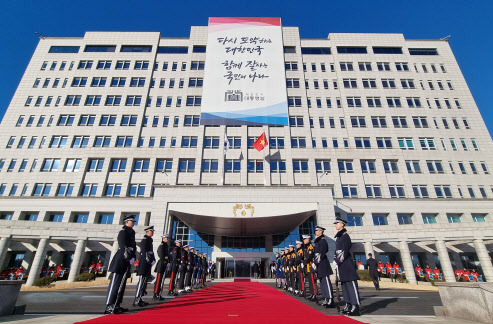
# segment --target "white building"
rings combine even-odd
[[[440,266],[447,280],[454,280],[453,267],[479,268],[486,280],[493,281],[493,220],[492,141],[447,40],[408,40],[401,34],[331,34],[325,39],[300,39],[298,27],[282,27],[285,60],[290,127],[248,126],[199,126],[208,30],[206,26],[192,26],[189,38],[167,38],[156,32],[87,32],[83,38],[42,37],[3,119],[0,130],[0,268],[21,265],[33,273],[39,273],[43,262],[75,267],[100,259],[107,265],[117,246],[115,240],[125,214],[138,214],[137,238],[143,236],[143,225],[155,225],[156,234],[168,233],[211,255],[221,268],[220,276],[245,275],[252,260],[268,264],[278,250],[298,239],[301,233],[312,234],[314,223],[326,227],[328,237],[335,235],[332,224],[337,214],[348,219],[356,259],[372,251],[382,260],[398,261],[408,273],[413,273],[413,264]],[[270,142],[266,149],[258,153],[251,144],[264,130]],[[231,144],[224,156],[222,147],[225,132]],[[160,239],[155,235],[155,249]]]

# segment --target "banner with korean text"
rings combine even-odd
[[[201,116],[201,125],[288,125],[288,113],[281,23],[280,18],[242,18],[210,17],[209,22]]]

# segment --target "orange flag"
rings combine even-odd
[[[263,150],[268,144],[268,142],[265,133],[262,133],[256,140],[253,144],[254,147],[259,151]]]

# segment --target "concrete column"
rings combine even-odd
[[[417,284],[417,282],[412,262],[410,251],[408,245],[409,244],[405,241],[399,241],[399,246],[401,257],[403,264],[404,270],[406,274],[406,279],[412,284]]]
[[[30,267],[29,274],[26,284],[26,286],[32,286],[35,280],[38,278],[42,264],[44,260],[46,252],[46,250],[49,240],[48,238],[42,238],[39,242],[35,256],[33,260],[32,266]]]
[[[487,250],[483,240],[481,239],[475,239],[473,242],[482,269],[487,282],[493,282],[493,266]]]
[[[76,245],[76,251],[75,249],[73,260],[71,265],[69,274],[67,282],[71,283],[79,273],[82,262],[83,256],[87,242],[87,240],[85,239],[79,239]]]
[[[273,252],[273,244],[272,235],[266,235],[265,238],[265,251],[268,252]]]
[[[2,267],[7,253],[10,243],[10,237],[2,237],[0,240],[0,270],[4,268]]]
[[[110,259],[109,259],[106,264],[108,270],[109,268],[110,263],[111,265],[111,261],[114,257],[118,250],[119,246],[118,242],[119,241],[115,240],[112,246],[111,254]],[[111,272],[107,271],[107,276],[105,277],[109,278]],[[156,254],[157,256],[157,253]]]
[[[445,278],[446,282],[455,282],[456,280],[453,269],[445,243],[443,240],[437,240],[435,243],[436,248],[440,262],[444,278]]]
[[[375,254],[373,249],[373,245],[371,241],[371,240],[369,241],[365,241],[364,244],[365,255],[368,260],[368,254],[372,252],[373,258],[375,258]]]

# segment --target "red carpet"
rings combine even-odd
[[[251,279],[244,279],[240,278],[236,278],[235,277],[234,282],[251,282]]]
[[[79,323],[90,324],[100,323],[104,324],[167,323],[178,323],[182,324],[189,323],[270,323],[331,323],[352,324],[363,323],[345,316],[328,316],[310,307],[288,295],[264,284],[256,282],[235,282],[231,283],[220,283],[174,300],[148,310],[130,315],[108,315]]]

